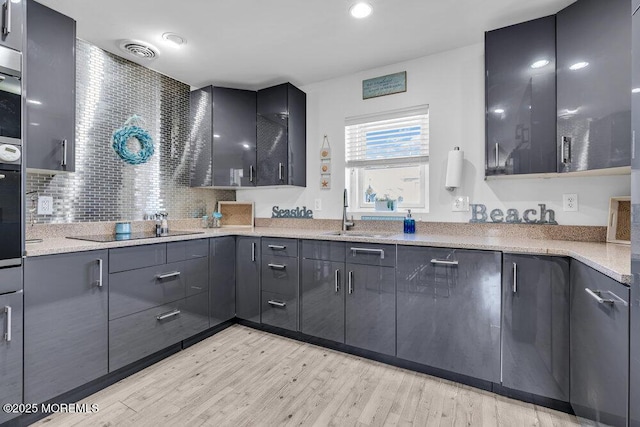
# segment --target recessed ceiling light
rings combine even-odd
[[[632,93],[640,93],[640,87],[636,87],[638,88],[633,88],[632,91]]]
[[[372,13],[372,7],[369,3],[365,2],[359,2],[351,6],[350,10],[350,14],[355,18],[360,19],[364,18],[368,16]]]
[[[187,43],[187,40],[183,37],[175,33],[167,32],[163,34],[162,33],[162,38],[167,41],[172,45],[177,47],[183,45]]]
[[[498,108],[499,109],[495,109],[494,112],[494,113],[498,114],[502,114],[506,111],[504,109]]]
[[[578,62],[570,66],[569,69],[573,71],[579,70],[584,68],[588,66],[590,64],[587,62],[581,61],[583,62]]]
[[[541,59],[541,60],[536,61],[529,66],[534,69],[541,68],[549,64],[550,62],[550,61],[545,59]]]

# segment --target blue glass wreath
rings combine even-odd
[[[139,116],[134,115],[126,121],[123,127],[114,131],[112,138],[113,142],[112,146],[114,150],[119,156],[123,160],[128,164],[137,165],[146,163],[154,154],[154,149],[153,140],[150,134],[139,125],[142,120]],[[133,152],[128,148],[127,143],[132,137],[139,141],[141,147],[139,151]]]

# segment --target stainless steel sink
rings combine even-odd
[[[357,237],[364,238],[381,238],[388,237],[392,234],[368,233],[364,232],[342,231],[335,231],[333,232],[322,233],[324,234],[322,235],[331,236]]]

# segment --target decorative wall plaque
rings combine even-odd
[[[534,224],[559,225],[555,220],[555,212],[550,209],[546,209],[546,204],[538,204],[539,209],[525,209],[521,217],[518,209],[507,209],[506,213],[500,209],[494,209],[487,213],[487,207],[483,204],[471,204],[471,216],[470,223],[512,223],[517,224],[519,223]]]
[[[272,211],[272,218],[298,218],[313,219],[313,211],[306,208],[306,206],[301,207],[297,207],[293,209],[282,209],[278,206],[273,206]]]
[[[367,99],[382,96],[398,93],[405,92],[407,91],[406,78],[406,71],[396,73],[369,79],[364,80],[362,85],[363,99]]]

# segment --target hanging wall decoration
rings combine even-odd
[[[325,134],[323,140],[320,152],[320,189],[331,189],[331,149],[327,134]]]
[[[132,115],[125,123],[123,127],[114,131],[112,138],[113,142],[112,146],[114,150],[124,162],[134,165],[144,164],[153,156],[154,152],[153,140],[149,132],[142,128],[143,123],[143,119],[136,115]],[[132,152],[127,145],[128,141],[132,138],[136,139],[140,145],[140,149],[136,152]]]

